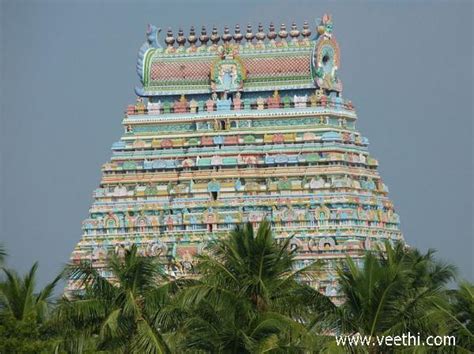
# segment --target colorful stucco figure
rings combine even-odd
[[[342,97],[342,84],[337,74],[340,64],[340,50],[334,35],[332,18],[325,14],[313,34],[309,24],[305,22],[300,31],[294,22],[288,31],[283,23],[278,31],[272,23],[266,34],[261,24],[255,34],[249,24],[243,34],[237,24],[233,33],[226,27],[221,35],[215,26],[209,36],[204,26],[198,35],[192,27],[188,37],[180,29],[176,38],[170,28],[161,47],[158,43],[159,28],[148,26],[146,41],[139,51],[137,69],[142,84],[136,88],[137,102],[127,108],[123,121],[124,133],[121,139],[112,145],[112,158],[103,167],[102,181],[95,193],[89,216],[83,223],[83,236],[72,254],[72,262],[88,260],[108,276],[102,268],[109,252],[121,253],[132,244],[137,244],[142,254],[162,258],[172,276],[192,275],[194,271],[193,256],[205,251],[209,241],[225,236],[237,223],[250,222],[256,225],[264,219],[270,220],[277,240],[293,236],[291,247],[298,251],[298,266],[302,267],[318,259],[324,260],[325,268],[310,282],[322,292],[338,300],[334,272],[337,262],[348,255],[359,261],[364,251],[383,247],[384,241],[400,240],[399,219],[387,195],[388,191],[377,171],[377,161],[368,153],[368,141],[355,129],[356,113],[351,102]],[[72,278],[68,288],[73,291],[79,284]]]

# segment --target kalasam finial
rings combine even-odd
[[[305,39],[307,39],[311,34],[311,30],[309,29],[309,25],[307,21],[304,21],[302,34]]]
[[[214,45],[217,45],[220,39],[220,37],[218,33],[217,27],[215,26],[214,26],[211,34],[210,39]]]
[[[191,46],[195,46],[195,42],[196,43],[198,39],[196,35],[194,26],[191,26],[190,31],[188,38],[188,42],[189,42]]]
[[[199,39],[202,45],[206,46],[208,41],[209,41],[209,35],[208,37],[207,32],[205,26],[202,26],[201,33]]]
[[[293,41],[296,41],[298,36],[300,35],[300,31],[299,31],[295,22],[293,22],[291,28],[290,32],[290,36],[291,36]]]
[[[258,31],[256,35],[256,38],[259,43],[262,43],[264,40],[266,36],[264,31],[263,29],[263,25],[260,23],[258,26]]]
[[[240,29],[240,25],[238,24],[235,25],[234,35],[233,37],[236,43],[239,44],[243,38],[243,36]]]
[[[280,27],[280,31],[279,31],[278,35],[282,40],[286,40],[286,39],[288,36],[288,31],[286,30],[286,26],[283,22]]]
[[[180,47],[184,46],[186,42],[186,36],[185,38],[184,33],[181,27],[178,31],[178,35],[176,41]]]
[[[247,41],[248,42],[252,42],[252,41],[255,37],[255,36],[252,31],[252,25],[248,23],[246,32],[245,37]]]
[[[166,43],[168,47],[173,47],[174,42],[175,44],[175,39],[172,32],[171,28],[168,28],[167,33],[167,35],[165,39],[165,43]]]

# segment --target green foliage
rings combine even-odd
[[[83,290],[55,301],[52,295],[59,276],[37,293],[35,285],[37,263],[22,277],[9,269],[2,268],[3,276],[0,281],[0,353],[278,353],[413,352],[466,353],[474,350],[474,285],[463,281],[456,290],[447,290],[446,286],[454,277],[455,267],[436,260],[433,251],[423,253],[399,243],[393,246],[386,242],[384,252],[366,252],[360,268],[349,256],[338,270],[340,291],[345,300],[338,308],[327,298],[308,285],[319,270],[318,263],[296,270],[295,251],[289,247],[290,239],[278,241],[273,238],[269,222],[263,222],[257,231],[249,224],[237,227],[228,237],[213,242],[204,254],[197,256],[198,278],[169,280],[158,260],[140,256],[135,245],[122,256],[109,254],[104,274],[87,263],[69,267],[62,276],[80,281]],[[389,335],[397,336],[407,332],[428,335],[455,335],[458,346],[441,348],[338,347],[334,340],[334,334]]]
[[[59,304],[55,320],[60,324],[67,335],[63,344],[64,349],[77,351],[93,339],[98,350],[113,351],[132,353],[168,353],[169,349],[163,337],[154,322],[154,317],[169,300],[169,295],[174,289],[173,284],[167,281],[161,267],[154,259],[138,256],[137,249],[134,245],[122,258],[114,254],[110,255],[107,267],[114,280],[110,281],[102,276],[98,271],[89,264],[70,267],[68,276],[74,279],[81,279],[84,290],[81,294],[77,294],[71,299],[63,298]]]
[[[61,276],[57,277],[50,283],[45,286],[39,293],[35,293],[36,273],[38,265],[36,262],[27,274],[22,278],[13,271],[5,268],[3,270],[6,276],[6,280],[0,284],[0,308],[3,313],[12,317],[19,321],[29,318],[33,318],[39,322],[44,321],[48,315],[51,303],[51,298],[55,287]]]
[[[54,288],[59,280],[59,276],[37,293],[35,291],[37,264],[35,263],[27,274],[23,277],[21,277],[11,270],[3,268],[5,276],[5,280],[0,283],[0,353],[35,353],[52,352],[57,343],[56,333],[50,330],[48,321],[50,313],[52,301],[51,299]]]
[[[335,307],[330,301],[315,290],[299,281],[316,269],[316,265],[295,271],[295,251],[289,251],[289,238],[279,245],[273,238],[270,225],[263,221],[255,235],[251,223],[235,229],[228,238],[218,241],[211,246],[209,254],[199,256],[197,269],[200,276],[199,281],[185,289],[178,295],[178,301],[185,314],[178,330],[179,341],[179,351],[196,350],[217,353],[256,353],[269,351],[286,353],[291,352],[304,352],[317,345],[317,337],[312,330],[313,320],[334,311]]]
[[[449,293],[451,305],[451,309],[445,309],[446,318],[450,323],[451,330],[450,334],[455,336],[457,340],[457,345],[458,347],[470,352],[474,351],[474,284],[464,281],[459,284],[459,289],[451,291]]]
[[[345,298],[344,304],[338,309],[341,325],[340,329],[342,333],[358,333],[371,336],[382,335],[399,335],[405,333],[420,333],[424,336],[433,335],[443,335],[449,333],[449,322],[446,317],[446,313],[449,306],[445,285],[454,278],[455,271],[454,267],[435,260],[432,249],[423,255],[416,249],[407,248],[402,242],[392,246],[386,242],[384,251],[377,254],[368,252],[363,259],[363,268],[358,268],[352,259],[347,258],[346,265],[338,270],[342,292]],[[384,352],[384,347],[378,349]]]
[[[2,315],[0,322],[0,353],[51,353],[55,350],[58,340],[48,333],[46,327],[40,325],[35,318],[26,318],[20,321],[10,316],[6,316]]]

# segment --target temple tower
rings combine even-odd
[[[271,221],[275,236],[280,239],[294,235],[291,246],[297,249],[300,267],[322,258],[326,268],[313,285],[329,296],[337,296],[334,269],[335,264],[347,254],[357,260],[368,250],[383,246],[384,240],[400,240],[399,218],[387,196],[388,191],[377,171],[377,161],[368,152],[368,141],[356,129],[356,113],[351,101],[342,98],[342,83],[337,73],[341,66],[339,46],[332,32],[333,24],[330,15],[325,15],[314,30],[306,21],[302,27],[270,24],[267,33],[261,24],[254,33],[251,25],[220,30],[215,27],[209,31],[204,27],[198,34],[193,26],[187,35],[181,28],[175,37],[171,29],[167,30],[163,47],[158,42],[159,28],[148,26],[146,41],[139,50],[137,70],[142,85],[136,88],[137,102],[128,107],[123,121],[124,133],[120,140],[112,145],[112,158],[104,166],[100,187],[95,190],[89,217],[83,223],[83,235],[72,255],[72,261],[89,260],[107,276],[107,272],[101,268],[109,252],[122,252],[133,243],[144,255],[162,257],[171,276],[193,274],[193,256],[204,251],[209,241],[227,234],[236,224],[248,221],[256,225],[265,218]],[[72,279],[68,288],[73,290],[78,284]]]

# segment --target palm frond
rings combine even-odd
[[[162,336],[153,326],[149,324],[146,320],[142,319],[138,323],[136,334],[133,338],[131,346],[134,353],[139,353],[162,354],[167,354],[171,352],[166,342]]]
[[[1,266],[4,262],[6,257],[7,257],[7,253],[5,248],[2,243],[1,245],[0,243],[0,264]]]

